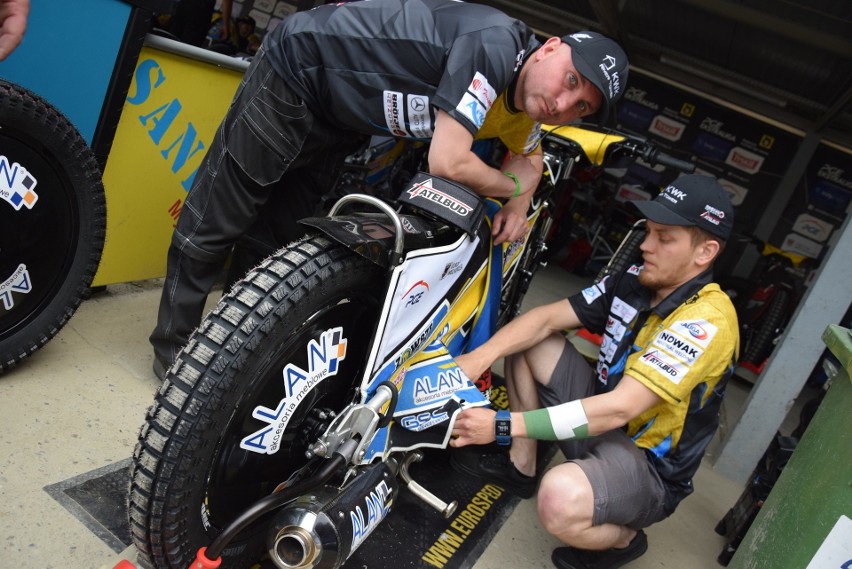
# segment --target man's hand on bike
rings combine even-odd
[[[531,197],[533,192],[528,192],[509,200],[495,215],[492,225],[492,235],[494,244],[500,244],[504,242],[512,242],[522,238],[525,235],[529,228],[526,215],[530,205]]]
[[[490,409],[481,408],[471,408],[462,410],[458,416],[453,427],[452,436],[449,444],[453,447],[460,447],[472,444],[482,445],[492,443],[495,439],[495,416],[496,412]]]

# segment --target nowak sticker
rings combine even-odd
[[[347,341],[343,336],[342,326],[323,331],[318,341],[311,338],[307,346],[308,371],[289,362],[282,371],[285,395],[274,409],[258,405],[252,412],[253,417],[266,423],[267,426],[242,439],[240,447],[246,450],[260,454],[274,454],[279,450],[281,438],[294,412],[305,397],[309,393],[323,381],[337,374],[339,362],[345,358]]]
[[[34,190],[37,184],[36,178],[25,168],[17,163],[10,163],[6,156],[0,155],[0,198],[9,203],[16,211],[20,211],[23,206],[30,210],[36,203],[39,197]]]

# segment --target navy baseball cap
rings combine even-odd
[[[623,93],[627,84],[629,62],[624,51],[615,41],[608,37],[592,31],[583,31],[561,37],[562,41],[571,47],[573,64],[579,73],[596,87],[603,94],[603,101],[600,110],[588,118],[602,124],[606,123],[609,119],[616,103]]]
[[[697,226],[724,240],[728,240],[733,227],[734,211],[728,194],[714,177],[703,175],[687,175],[676,179],[663,189],[653,201],[632,201],[646,219],[664,225]]]

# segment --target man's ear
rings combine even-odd
[[[536,52],[537,59],[541,59],[542,57],[546,56],[559,49],[559,48],[563,42],[559,36],[554,36],[545,41],[542,45]]]
[[[702,266],[709,266],[714,261],[720,250],[720,245],[719,241],[712,239],[707,239],[696,248],[696,263]]]

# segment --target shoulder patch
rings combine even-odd
[[[588,304],[592,304],[595,300],[603,295],[606,290],[606,282],[609,277],[607,276],[599,282],[592,285],[583,290],[582,289],[582,294]]]
[[[670,329],[676,333],[680,334],[694,342],[703,348],[707,347],[715,335],[718,329],[717,326],[703,319],[697,320],[683,320],[672,323]]]

